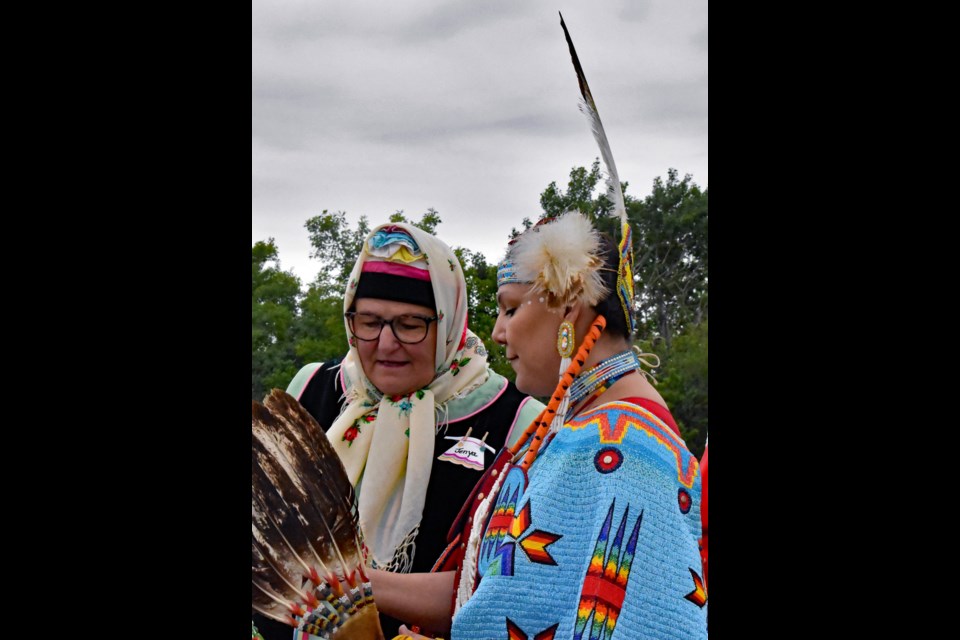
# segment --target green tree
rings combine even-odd
[[[603,219],[611,209],[611,203],[603,193],[595,198],[593,194],[601,177],[599,159],[595,159],[589,171],[583,167],[575,167],[571,169],[566,191],[559,190],[555,181],[550,183],[546,189],[541,193],[540,201],[543,212],[540,217],[554,217],[571,210],[576,210],[588,216],[596,223]],[[622,183],[622,188],[626,191],[626,183]]]
[[[272,237],[265,242],[259,241],[252,247],[252,398],[259,401],[274,387],[284,388],[296,371],[294,335],[300,294],[300,280],[290,272],[281,270],[277,247]]]
[[[309,256],[320,261],[321,267],[312,286],[318,289],[320,297],[343,297],[350,274],[358,256],[363,239],[369,234],[370,228],[366,216],[361,216],[355,230],[351,230],[344,211],[338,211],[333,214],[324,209],[321,214],[308,219],[305,225],[308,231],[310,242],[314,249]]]
[[[492,332],[498,313],[496,294],[497,285],[496,278],[497,269],[495,265],[488,264],[483,254],[460,247],[456,247],[455,252],[463,267],[468,294],[469,314],[468,326],[483,342],[488,353],[487,360],[490,368],[511,380],[515,380],[515,372],[506,360],[504,350],[492,340]]]
[[[343,297],[326,294],[319,287],[311,286],[303,298],[300,308],[300,317],[297,325],[295,349],[297,368],[312,362],[323,362],[345,354],[348,349],[343,313]]]
[[[431,206],[422,216],[420,221],[416,221],[408,220],[405,216],[403,210],[398,210],[390,216],[389,222],[397,223],[397,222],[410,224],[423,230],[432,235],[436,235],[436,228],[442,221],[438,212]]]
[[[698,324],[707,318],[708,252],[707,230],[708,218],[708,193],[699,189],[688,174],[678,181],[676,169],[670,168],[666,183],[659,177],[654,179],[652,193],[641,201],[632,201],[628,206],[628,216],[634,228],[634,244],[636,287],[640,320],[647,325],[647,332],[659,336],[669,349],[674,335],[681,332],[689,324]]]
[[[661,364],[658,389],[670,408],[689,450],[698,457],[702,455],[707,435],[708,415],[708,320],[691,325],[674,339],[670,349],[661,359]]]

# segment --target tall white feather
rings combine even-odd
[[[624,197],[612,152],[595,103],[571,38],[561,15],[561,23],[575,70],[581,94],[580,109],[588,117],[593,135],[598,144],[607,172],[606,182],[608,199],[613,203],[615,211],[620,220],[621,237],[618,248],[620,253],[616,294],[618,295],[630,335],[634,334],[637,328],[635,315],[631,312],[634,297],[633,268],[632,233],[626,214]]]
[[[607,170],[606,182],[608,199],[613,203],[615,211],[622,224],[627,224],[627,219],[623,194],[613,155],[596,106],[570,36],[561,14],[561,25],[563,29],[577,76],[582,98],[579,103],[580,110],[586,115],[590,123],[591,130],[598,144],[604,164]]]

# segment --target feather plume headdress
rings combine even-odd
[[[322,430],[310,414],[293,397],[275,388],[262,404],[252,402],[252,610],[268,617],[298,627],[299,631],[324,638],[383,639],[370,583],[364,571],[365,551],[359,527],[354,490],[339,459]]]
[[[598,233],[587,218],[578,212],[572,211],[531,228],[518,237],[498,269],[498,286],[513,283],[532,284],[535,292],[544,294],[545,303],[550,310],[557,311],[581,301],[591,307],[603,299],[607,291],[599,271],[603,263],[600,240]]]
[[[545,219],[516,238],[498,268],[497,286],[513,283],[533,284],[534,291],[545,292],[544,302],[551,311],[561,310],[575,302],[583,302],[593,307],[609,293],[599,272],[604,264],[599,237],[589,220],[578,212],[569,212],[554,220]],[[632,312],[634,295],[632,235],[626,212],[624,196],[610,146],[577,54],[561,14],[561,23],[575,70],[581,94],[580,109],[587,117],[607,170],[607,194],[621,223],[616,291],[629,333],[636,333],[636,319]],[[548,407],[554,412],[550,428],[555,431],[562,424],[569,401],[569,383],[564,380],[575,377],[589,354],[589,348],[573,362],[565,352],[560,364],[561,379]],[[606,323],[606,319],[601,317],[597,330],[597,337]],[[542,435],[546,420],[538,422],[537,433]]]
[[[634,298],[633,271],[634,262],[632,246],[632,234],[626,213],[624,196],[611,149],[594,100],[568,30],[560,13],[561,23],[575,70],[581,94],[580,109],[588,118],[592,132],[600,150],[607,173],[606,181],[608,198],[612,203],[621,223],[621,240],[619,244],[620,253],[617,292],[631,334],[636,332],[636,316],[631,312]]]
[[[561,309],[576,301],[582,301],[593,307],[608,293],[599,272],[603,262],[597,233],[588,219],[578,212],[569,212],[555,219],[545,219],[519,236],[498,268],[498,286],[511,283],[533,284],[537,291],[546,292],[546,303],[551,310]],[[581,92],[580,109],[587,117],[607,170],[606,182],[607,194],[621,223],[621,238],[619,244],[619,264],[616,290],[630,334],[636,333],[636,319],[632,311],[634,298],[632,232],[626,213],[624,196],[610,146],[577,54],[561,14],[561,22]]]

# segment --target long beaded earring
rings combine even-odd
[[[565,319],[560,325],[558,329],[557,342],[557,351],[561,357],[561,361],[558,376],[563,376],[570,366],[575,345],[575,335],[573,323]],[[569,394],[565,394],[557,411],[557,415],[562,417],[565,416],[569,406]]]

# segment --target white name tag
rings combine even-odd
[[[439,460],[445,460],[469,468],[482,471],[484,467],[484,448],[495,454],[495,450],[481,439],[469,437],[470,429],[467,434],[463,436],[449,436],[444,439],[458,441],[452,447],[438,457]]]

